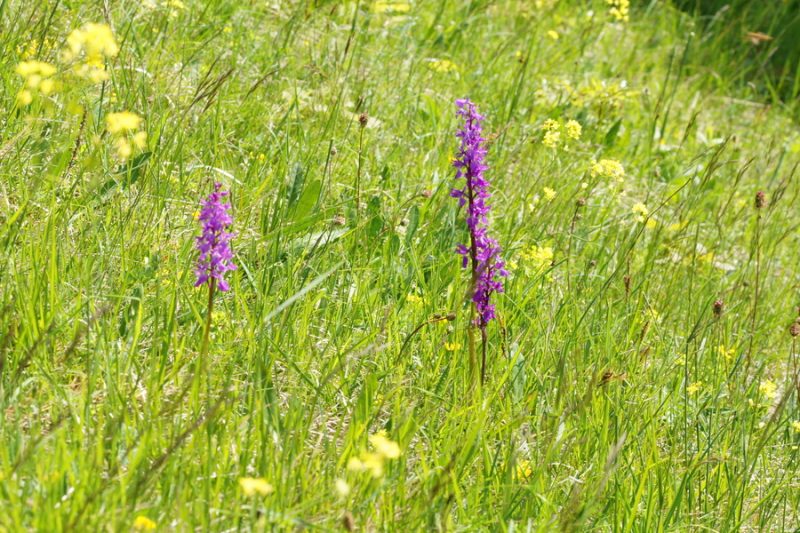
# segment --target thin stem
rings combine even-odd
[[[208,285],[209,286],[206,321],[200,354],[201,359],[204,359],[208,353],[210,330],[212,322],[212,318],[214,299],[213,297],[216,289],[216,279],[212,277]]]

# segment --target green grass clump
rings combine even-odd
[[[632,7],[627,22],[613,15],[606,1],[355,2],[125,1],[111,3],[0,0],[0,482],[0,531],[351,529],[397,531],[438,530],[790,531],[800,527],[800,423],[797,321],[800,132],[787,107],[769,105],[738,83],[739,63],[707,63],[715,30],[659,1]],[[490,327],[486,384],[478,385],[468,362],[467,273],[453,250],[465,237],[463,214],[449,195],[453,182],[455,98],[470,97],[486,116],[494,231],[512,271]],[[208,291],[194,286],[196,210],[217,181],[231,192],[236,270],[228,274],[232,289],[215,297],[207,355],[202,355]],[[119,49],[90,64],[96,79],[63,56],[71,32],[89,22],[109,24]],[[14,72],[21,60],[57,65],[52,91]],[[131,131],[112,132],[106,115],[125,110],[143,118]],[[566,133],[571,119],[582,126],[577,140]]]

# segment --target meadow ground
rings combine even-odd
[[[729,54],[710,26],[664,2],[580,1],[363,2],[154,0],[113,2],[0,0],[0,531],[250,530],[791,531],[800,527],[800,406],[795,321],[798,317],[800,132],[790,103],[782,104],[771,80],[752,72],[753,56]],[[470,354],[470,278],[454,249],[468,238],[463,211],[452,197],[458,127],[455,99],[469,97],[485,116],[492,212],[490,228],[511,271],[488,328],[485,384]],[[231,290],[215,294],[206,344],[208,288],[194,287],[199,208],[217,181],[230,193],[235,270],[226,274]],[[767,37],[749,37],[753,51],[769,49]]]

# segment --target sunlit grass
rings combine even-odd
[[[0,530],[258,530],[262,529],[491,530],[792,530],[800,526],[798,364],[795,346],[800,222],[797,207],[800,137],[790,104],[773,105],[739,75],[741,66],[709,29],[662,2],[632,5],[626,23],[608,2],[194,2],[0,2],[0,104]],[[478,104],[486,117],[494,231],[511,271],[488,332],[487,382],[479,387],[470,371],[465,298],[469,280],[454,249],[466,236],[463,217],[451,195],[457,125],[454,101],[465,96]],[[217,181],[231,192],[236,270],[227,274],[231,290],[217,293],[210,322],[206,315],[208,290],[194,287],[198,209]],[[95,62],[65,53],[70,33],[88,23],[108,23],[119,49]],[[19,62],[36,60],[57,68],[40,72],[18,73]],[[717,62],[698,43],[718,43]],[[208,354],[201,358],[208,323]]]

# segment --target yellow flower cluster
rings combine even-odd
[[[702,389],[703,385],[703,381],[699,381],[692,383],[688,386],[686,390],[689,395],[693,395],[695,394]]]
[[[246,497],[257,495],[266,496],[274,492],[274,487],[263,478],[258,478],[244,477],[239,479],[239,486]]]
[[[609,13],[616,21],[627,22],[629,21],[629,0],[605,0],[610,7]]]
[[[458,69],[457,65],[450,60],[430,58],[426,63],[427,67],[435,72],[446,73],[459,70]]]
[[[602,159],[599,161],[592,161],[590,168],[590,175],[593,177],[609,178],[614,180],[619,183],[624,182],[625,172],[623,167],[619,161],[608,159]]]
[[[16,67],[14,71],[24,79],[24,87],[17,95],[17,101],[19,105],[24,106],[28,105],[33,101],[33,96],[37,93],[46,96],[52,93],[56,87],[53,77],[56,72],[56,67],[48,63],[34,60],[29,61],[22,61]]]
[[[376,13],[400,14],[410,12],[411,6],[406,2],[397,2],[377,1],[372,4],[372,11]]]
[[[553,248],[548,246],[546,247],[533,245],[523,250],[518,254],[525,270],[529,274],[537,274],[542,272],[546,269],[551,266],[554,258]]]
[[[348,462],[347,466],[348,470],[355,472],[370,472],[373,478],[381,478],[384,474],[384,468],[386,460],[391,460],[399,458],[401,454],[400,446],[395,442],[387,438],[385,431],[381,431],[369,437],[369,441],[375,451],[364,451],[357,457],[351,457]]]
[[[74,71],[78,76],[88,79],[95,84],[108,79],[108,73],[105,68],[105,59],[114,57],[118,54],[119,49],[110,27],[106,24],[100,23],[87,23],[80,28],[72,31],[67,38],[67,46],[62,55],[65,62],[80,62],[74,66]]]
[[[609,109],[616,110],[620,109],[625,101],[635,93],[629,90],[625,82],[609,82],[593,78],[584,85],[575,91],[568,83],[562,82],[563,88],[569,92],[573,104],[578,107],[590,107],[595,109],[598,113]]]
[[[109,113],[106,117],[106,129],[114,138],[114,145],[118,155],[121,159],[126,160],[132,155],[134,148],[141,150],[145,148],[147,136],[146,132],[142,131],[137,131],[142,123],[142,118],[136,114],[126,111],[121,112]]]
[[[549,148],[556,148],[561,141],[562,135],[562,129],[567,140],[576,140],[580,139],[582,132],[582,127],[576,120],[568,120],[563,126],[559,121],[552,119],[548,119],[542,124],[541,129],[545,132],[543,137],[542,144]]]

